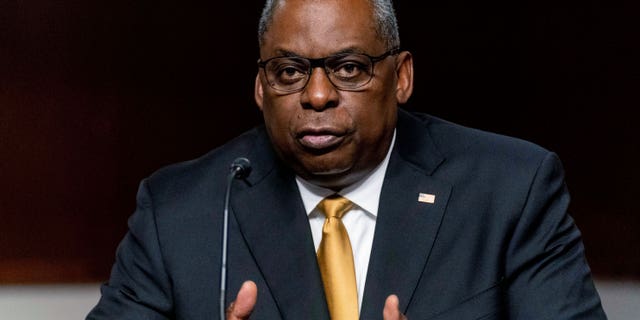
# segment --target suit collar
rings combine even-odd
[[[398,154],[405,160],[418,168],[422,169],[427,175],[432,175],[438,167],[445,159],[439,149],[438,149],[430,132],[430,119],[426,114],[415,115],[399,108],[398,117],[398,136],[396,149]]]

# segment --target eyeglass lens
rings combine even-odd
[[[360,54],[347,54],[332,56],[321,59],[308,59],[300,57],[281,57],[268,60],[265,66],[266,75],[271,86],[277,90],[289,92],[300,90],[305,87],[307,83],[313,68],[318,67],[324,67],[326,73],[333,85],[340,89],[356,89],[368,83],[372,77],[373,62],[369,56]]]

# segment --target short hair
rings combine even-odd
[[[400,42],[398,26],[392,0],[370,0],[370,3],[373,9],[373,17],[375,20],[376,32],[379,38],[384,42],[387,49],[395,48],[400,46]],[[260,47],[262,47],[264,39],[264,35],[268,28],[272,24],[273,15],[280,2],[279,0],[266,0],[259,22],[258,29],[258,42]]]

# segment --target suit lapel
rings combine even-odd
[[[451,186],[430,176],[430,175],[444,159],[438,152],[424,127],[401,112],[400,116],[396,142],[385,178],[381,196],[373,246],[369,264],[361,314],[361,319],[369,319],[380,318],[386,297],[392,293],[399,296],[401,311],[405,312],[409,305],[412,295],[422,276],[437,235],[451,190]],[[420,193],[436,196],[432,204],[427,200],[419,201]]]
[[[250,176],[252,186],[234,190],[233,212],[245,240],[261,271],[280,312],[284,319],[329,319],[320,274],[318,269],[314,246],[307,216],[291,171],[278,164],[274,155],[267,150],[262,150],[270,157],[259,159],[253,162],[260,165],[255,173]],[[266,141],[258,145],[271,145]]]

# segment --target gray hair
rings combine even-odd
[[[373,18],[375,19],[376,31],[380,39],[384,42],[387,49],[395,48],[400,46],[399,34],[397,20],[393,5],[392,0],[370,0],[373,10]],[[264,35],[271,23],[272,23],[273,15],[280,2],[279,0],[266,0],[259,22],[258,31],[258,41],[261,48],[264,40]]]

